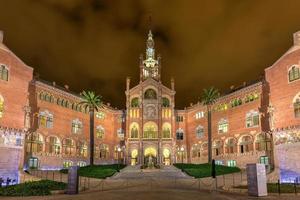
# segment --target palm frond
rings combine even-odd
[[[205,105],[210,105],[214,104],[217,100],[219,98],[220,94],[218,90],[219,89],[217,89],[213,87],[209,87],[211,88],[206,89],[208,88],[203,89],[203,92],[201,98],[201,102]]]
[[[98,111],[99,108],[103,106],[102,97],[99,95],[94,95],[96,94],[92,91],[84,91],[81,93],[82,101],[78,104],[82,104],[83,105],[85,109],[90,109]]]

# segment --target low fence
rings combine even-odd
[[[214,179],[209,177],[205,178],[191,178],[167,177],[153,177],[145,175],[141,178],[133,178],[113,179],[114,178],[99,179],[79,176],[79,189],[81,192],[88,191],[99,191],[122,190],[134,191],[137,190],[152,190],[171,189],[194,190],[220,190],[224,191],[225,190],[242,193],[247,193],[247,177],[246,172],[240,172],[238,173],[230,174],[218,176]],[[68,179],[68,174],[64,174],[57,171],[51,171],[33,170],[29,173],[36,177],[41,179],[45,179],[67,183]],[[280,195],[288,190],[286,188],[288,184],[289,189],[289,193],[294,193],[296,196],[300,191],[300,184],[297,182],[286,184],[288,183],[281,183],[279,180],[277,183],[273,183],[270,192]]]

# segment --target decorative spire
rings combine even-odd
[[[153,59],[155,58],[155,54],[154,43],[153,36],[151,30],[149,30],[148,37],[146,44],[146,59],[149,58],[153,58]]]

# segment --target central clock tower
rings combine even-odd
[[[161,71],[160,58],[161,60],[160,56],[155,57],[155,50],[154,46],[155,44],[153,38],[153,36],[151,30],[150,30],[148,34],[148,36],[146,44],[146,57],[147,58],[143,59],[143,55],[140,56],[140,80],[141,82],[149,78],[152,78],[158,81],[160,81],[160,73]]]
[[[169,165],[173,163],[175,159],[175,139],[174,108],[175,102],[174,98],[175,94],[174,85],[174,81],[171,81],[171,88],[164,86],[161,82],[161,67],[160,56],[155,55],[154,41],[151,29],[147,36],[145,58],[141,54],[139,63],[140,71],[140,83],[132,88],[130,86],[130,78],[127,79],[126,92],[125,92],[127,100],[126,105],[126,126],[125,141],[127,149],[126,156],[127,160],[127,164],[136,165],[143,165],[147,166],[158,165]]]

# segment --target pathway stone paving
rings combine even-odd
[[[193,178],[187,175],[180,170],[173,166],[164,166],[163,165],[161,169],[140,169],[140,166],[127,166],[117,174],[109,179],[136,179],[151,178],[168,179],[172,178],[172,179],[176,178],[187,179],[193,179]]]

